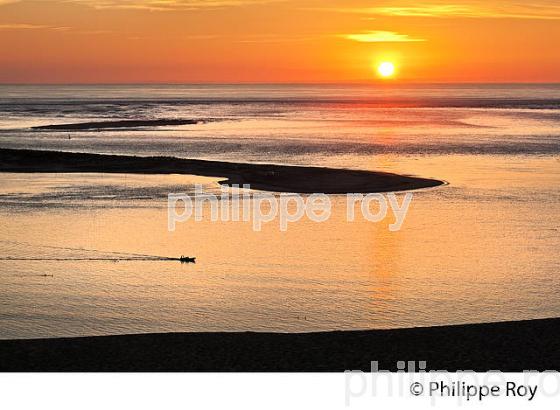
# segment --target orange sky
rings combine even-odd
[[[306,0],[175,0],[0,0],[0,83],[220,82],[348,82],[377,81],[374,68],[379,61],[394,61],[398,69],[395,81],[432,82],[560,82],[560,5],[557,0],[513,1],[491,0],[422,1]]]

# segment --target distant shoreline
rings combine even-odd
[[[0,371],[227,371],[248,372],[255,371],[274,372],[297,371],[316,372],[354,370],[371,371],[371,361],[378,361],[379,370],[397,371],[397,361],[416,361],[417,371],[419,361],[426,361],[426,370],[463,370],[486,371],[560,370],[560,318],[521,321],[405,329],[298,333],[255,333],[251,332],[173,333],[23,340],[0,340]]]
[[[180,174],[224,178],[220,183],[227,185],[237,185],[249,184],[251,188],[275,192],[340,194],[353,193],[375,193],[411,190],[434,187],[444,184],[444,181],[380,172],[316,167],[239,163],[175,158],[177,157],[146,157],[65,152],[18,149],[0,149],[0,172],[41,173],[122,173],[145,174]]]

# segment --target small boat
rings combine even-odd
[[[180,262],[183,263],[196,263],[196,258],[194,257],[186,257],[182,255],[181,256],[179,259]]]

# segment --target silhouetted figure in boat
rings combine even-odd
[[[183,255],[181,255],[181,257],[179,259],[181,263],[196,263],[196,258],[194,257],[186,257]]]

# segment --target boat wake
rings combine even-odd
[[[32,255],[34,256],[0,256],[0,261],[110,261],[114,262],[129,261],[178,261],[182,263],[189,262],[194,264],[195,258],[180,256],[182,257],[174,257],[111,251],[103,251],[92,249],[53,246],[51,245],[42,245],[21,241],[16,241],[0,240],[1,243],[19,247],[25,247],[26,251],[30,249],[39,249],[40,256]],[[78,252],[77,255],[64,256],[48,254],[45,250],[55,250],[69,252]]]

